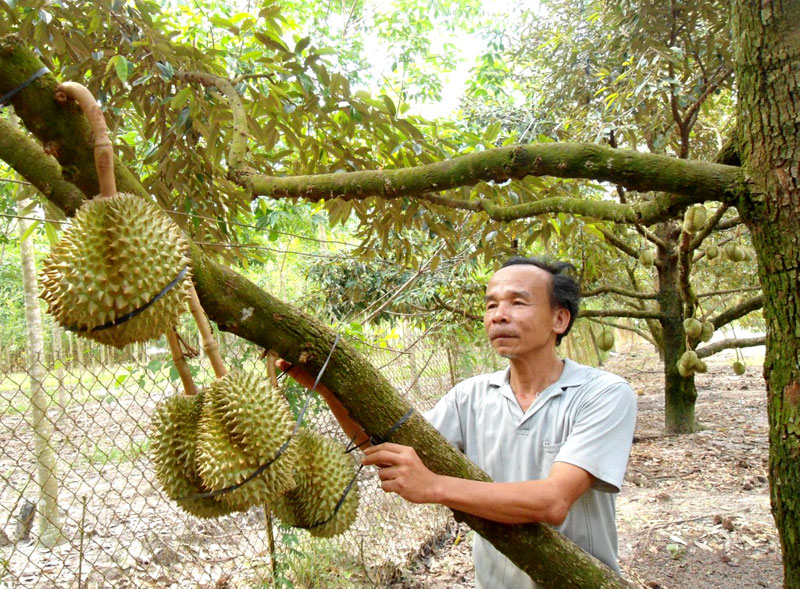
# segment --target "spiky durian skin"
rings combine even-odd
[[[294,474],[297,486],[272,503],[271,507],[276,516],[289,526],[305,528],[313,535],[319,537],[331,537],[345,532],[355,520],[359,502],[358,484],[354,482],[343,503],[332,519],[321,525],[317,525],[329,519],[355,473],[353,462],[340,444],[333,440],[307,430],[301,430],[296,437],[296,460]]]
[[[193,495],[208,492],[210,489],[204,487],[196,471],[196,452],[197,426],[201,413],[203,402],[203,394],[191,396],[177,394],[159,403],[152,420],[151,447],[151,458],[155,466],[156,476],[165,493],[187,512],[200,518],[214,518],[231,513],[235,509],[212,498],[192,498]]]
[[[175,278],[188,263],[188,243],[177,226],[155,205],[135,195],[122,193],[110,198],[96,198],[85,203],[78,211],[70,227],[51,251],[42,268],[42,297],[48,304],[48,311],[64,327],[104,344],[120,348],[130,343],[157,338],[178,321],[180,314],[185,310],[191,281],[189,272],[166,294],[140,314],[117,326],[98,331],[92,330],[144,306]]]
[[[277,448],[271,453],[248,454],[231,439],[225,427],[215,416],[209,403],[205,405],[199,422],[196,452],[197,456],[198,473],[204,485],[213,490],[221,490],[241,483],[276,454]],[[252,506],[270,502],[295,484],[292,474],[292,464],[294,460],[293,448],[291,444],[263,473],[234,490],[217,495],[217,500],[238,510],[246,510]]]

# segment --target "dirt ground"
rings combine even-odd
[[[662,365],[651,350],[635,350],[612,357],[603,368],[627,377],[638,394],[639,408],[636,435],[624,487],[617,501],[620,562],[624,575],[636,585],[651,589],[686,589],[782,587],[783,577],[779,541],[770,510],[766,468],[768,455],[766,397],[759,351],[747,358],[748,370],[744,376],[736,376],[731,369],[733,354],[715,356],[709,363],[709,373],[697,377],[698,399],[695,412],[702,430],[690,435],[672,436],[663,434],[664,415]],[[474,578],[471,556],[471,531],[457,526],[454,531],[419,556],[416,563],[395,586],[442,588],[473,586]]]

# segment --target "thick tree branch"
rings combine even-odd
[[[741,338],[720,340],[702,347],[695,350],[699,358],[705,358],[713,355],[727,349],[753,347],[767,344],[765,335],[753,338]]]
[[[722,296],[732,294],[736,294],[744,292],[761,291],[763,287],[757,286],[750,287],[746,287],[733,289],[725,289],[717,291],[712,291],[700,293],[695,296],[698,298],[704,298],[714,296]]]
[[[378,196],[388,199],[404,196],[416,196],[487,181],[504,182],[510,179],[520,179],[530,175],[588,179],[618,183],[630,190],[663,192],[653,200],[634,205],[566,198],[554,198],[502,208],[487,201],[480,201],[483,208],[493,218],[506,221],[548,212],[563,211],[619,222],[632,223],[637,220],[647,224],[667,218],[692,203],[712,199],[730,202],[745,190],[741,169],[730,166],[692,161],[589,144],[552,143],[511,146],[464,155],[442,162],[411,168],[287,177],[269,177],[247,168],[232,171],[232,178],[255,196],[263,195],[275,198],[303,198],[314,201],[339,197],[348,200]]]
[[[74,185],[63,179],[61,168],[55,159],[47,156],[43,149],[8,120],[0,118],[0,158],[13,168],[20,175],[29,179],[44,196],[56,204],[69,215],[74,214],[85,199],[83,193]]]
[[[734,307],[723,312],[709,320],[714,324],[715,329],[718,329],[729,323],[763,307],[763,296],[759,296],[745,301]]]

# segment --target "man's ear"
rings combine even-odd
[[[556,334],[559,335],[563,334],[566,330],[569,324],[571,316],[569,311],[566,308],[560,307],[555,310],[553,318],[553,329]]]

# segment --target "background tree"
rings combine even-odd
[[[744,169],[594,145],[544,143],[478,151],[472,136],[457,136],[455,127],[426,129],[428,136],[410,131],[407,121],[387,112],[361,117],[363,128],[371,131],[385,124],[371,139],[394,141],[393,128],[402,130],[420,150],[401,153],[372,145],[394,165],[404,165],[412,155],[431,160],[450,155],[453,149],[463,148],[467,155],[420,168],[280,177],[260,172],[260,139],[250,126],[240,94],[226,78],[238,79],[218,66],[201,77],[174,69],[176,78],[195,80],[213,102],[216,90],[223,92],[231,108],[230,148],[224,161],[231,179],[252,197],[323,199],[334,223],[353,212],[379,235],[409,226],[443,233],[453,217],[438,218],[439,206],[456,209],[464,234],[480,235],[484,245],[490,239],[481,231],[487,219],[506,222],[561,212],[596,220],[647,226],[682,216],[688,205],[712,199],[737,208],[751,233],[758,260],[768,329],[766,371],[770,404],[772,501],[783,544],[786,586],[799,586],[800,468],[795,458],[800,450],[797,355],[798,261],[795,226],[800,190],[790,168],[797,165],[797,120],[792,96],[797,96],[798,74],[790,65],[800,60],[796,30],[800,7],[734,3],[734,37],[741,43],[734,62],[739,86],[736,145]],[[321,326],[193,250],[194,276],[205,307],[222,327],[278,352],[292,362],[304,358],[311,370],[318,369],[334,337]],[[0,156],[69,212],[74,212],[76,181],[89,174],[85,129],[76,114],[53,106],[51,95],[56,80],[48,75],[12,101],[28,129],[57,156],[73,181],[70,187],[26,139],[1,128]],[[540,526],[503,527],[459,514],[536,578],[596,586],[612,582]],[[347,343],[340,345],[325,378],[351,413],[372,435],[381,436],[408,408]],[[511,179],[542,176],[586,178],[618,184],[627,190],[656,193],[650,200],[618,202],[584,197],[582,192],[524,200],[501,184]],[[434,471],[463,476],[481,477],[418,419],[413,418],[395,434],[395,441],[413,444]],[[36,59],[18,42],[7,39],[0,48],[0,92],[13,89],[39,68]],[[120,171],[118,185],[125,190],[144,192],[132,176]],[[297,161],[287,155],[278,172],[289,175]],[[482,140],[491,145],[498,133],[488,129]],[[244,306],[257,310],[249,320],[241,319]],[[316,172],[325,170],[314,157],[308,164]],[[216,143],[214,135],[204,135],[199,145]],[[367,158],[369,147],[360,160],[366,167],[378,161]],[[91,181],[85,182],[85,194],[96,191]],[[248,155],[246,138],[252,137],[252,152]],[[139,103],[140,97],[130,100],[130,109]],[[193,160],[183,161],[188,171]],[[160,70],[155,60],[149,67]]]
[[[598,141],[612,146],[694,159],[715,160],[733,121],[733,65],[727,28],[726,3],[714,1],[687,4],[656,2],[562,2],[558,0],[543,3],[539,10],[523,12],[517,25],[497,27],[462,103],[468,122],[477,129],[501,120],[505,132],[520,140]],[[638,222],[626,227],[599,222],[576,234],[575,225],[560,219],[529,223],[534,238],[560,238],[559,247],[573,259],[581,261],[586,301],[592,312],[583,315],[604,325],[633,330],[655,345],[664,361],[666,430],[678,433],[696,430],[694,408],[697,395],[693,370],[679,371],[679,361],[687,350],[696,350],[700,360],[725,349],[764,344],[764,337],[726,339],[704,346],[699,333],[687,333],[684,324],[692,319],[710,323],[716,331],[761,308],[762,301],[749,245],[749,235],[734,209],[723,203],[699,211],[706,219],[695,219],[696,228],[677,217],[648,226]],[[653,199],[653,193],[634,193],[617,184],[612,192],[602,186],[594,198],[607,199],[612,194],[622,203]],[[563,194],[564,182],[544,188],[550,194]]]

